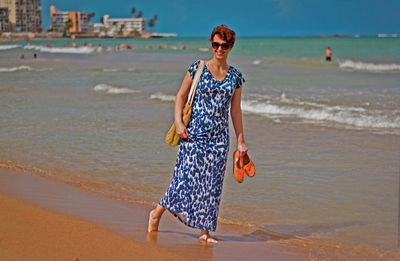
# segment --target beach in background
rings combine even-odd
[[[233,225],[261,236],[279,235],[282,239],[295,237],[311,241],[328,257],[336,245],[357,253],[375,251],[385,257],[393,256],[398,248],[400,138],[400,38],[357,37],[352,38],[272,37],[238,38],[228,62],[239,69],[246,79],[243,89],[242,105],[246,143],[257,170],[256,176],[239,184],[233,179],[231,157],[236,145],[234,132],[231,127],[231,150],[224,186],[219,218],[219,225]],[[164,136],[173,120],[173,100],[187,69],[194,60],[212,58],[207,38],[178,38],[156,39],[94,39],[76,40],[77,48],[72,47],[72,40],[17,42],[0,42],[0,167],[27,173],[72,185],[79,189],[97,194],[103,197],[121,200],[133,206],[139,204],[150,207],[158,202],[168,187],[175,164],[177,149],[164,144]],[[325,62],[324,55],[327,45],[333,49],[333,62]],[[122,43],[129,45],[132,49],[116,49]]]

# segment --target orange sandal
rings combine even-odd
[[[245,168],[240,168],[240,156],[239,151],[235,151],[233,155],[233,173],[235,178],[237,182],[242,183],[244,179]]]
[[[246,153],[244,157],[243,158],[243,167],[246,174],[250,177],[254,177],[255,173],[255,168],[254,164],[250,158],[247,153]]]

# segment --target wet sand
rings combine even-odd
[[[0,227],[1,234],[0,255],[1,260],[87,260],[130,260],[134,259],[141,260],[187,260],[184,256],[167,249],[141,242],[134,241],[125,237],[109,231],[106,227],[100,226],[90,222],[42,208],[8,195],[0,194],[0,204],[2,209]]]
[[[160,232],[146,233],[148,207],[105,198],[76,189],[69,185],[6,169],[0,169],[0,200],[1,204],[0,225],[0,260],[76,260],[138,260],[308,260],[309,253],[304,249],[281,245],[282,238],[260,233],[252,233],[236,227],[220,226],[214,235],[222,241],[216,245],[201,245],[198,241],[198,231],[186,227],[177,221],[168,212],[164,215],[160,225]]]
[[[77,258],[81,261],[86,260],[280,260],[286,261],[317,260],[398,260],[400,252],[383,252],[375,248],[369,248],[315,241],[304,238],[295,238],[289,235],[275,233],[268,231],[252,230],[238,226],[219,224],[217,231],[213,235],[221,242],[215,245],[203,245],[198,242],[198,230],[189,228],[180,223],[170,213],[165,213],[161,221],[159,232],[147,233],[147,218],[150,210],[148,206],[107,198],[75,188],[74,186],[27,173],[23,173],[13,170],[0,168],[0,260],[73,260]]]

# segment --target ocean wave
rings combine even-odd
[[[348,69],[362,71],[380,72],[389,71],[400,71],[400,64],[376,64],[372,63],[358,62],[350,60],[346,60],[343,62],[339,62],[339,67],[343,69]]]
[[[26,65],[20,65],[22,66],[7,68],[0,68],[0,72],[7,72],[24,71],[31,71],[35,70],[31,67]]]
[[[135,93],[139,92],[138,90],[134,90],[126,88],[121,88],[106,84],[99,84],[94,87],[93,88],[92,90],[99,92],[104,92],[108,94],[122,94],[131,93]]]
[[[385,129],[400,128],[400,113],[387,113],[377,110],[369,110],[359,107],[331,106],[314,102],[306,102],[289,99],[284,96],[283,98],[267,100],[245,99],[242,102],[242,106],[243,112],[256,114],[262,116],[273,119],[276,122],[281,122],[281,118],[297,118],[304,122],[310,121],[314,123],[319,123],[323,125],[345,125],[349,127]]]
[[[381,38],[395,38],[400,37],[400,34],[378,34],[378,37]]]
[[[121,68],[123,69],[115,68],[103,68],[103,72],[123,72],[125,71],[132,72],[136,71],[136,68],[126,68],[128,69]]]
[[[86,54],[94,52],[96,49],[97,48],[84,46],[80,47],[51,47],[32,45],[31,45],[23,47],[26,49],[30,49],[35,50],[42,52],[55,53],[59,53],[78,54]]]
[[[21,45],[0,45],[0,50],[5,50],[17,48],[21,47]]]
[[[150,99],[158,99],[158,100],[171,102],[175,101],[175,96],[171,95],[167,95],[162,93],[163,92],[159,92],[152,94],[150,97]]]
[[[270,96],[253,94],[249,94],[241,102],[242,112],[249,113],[268,118],[277,123],[284,122],[286,120],[292,121],[293,119],[304,123],[328,126],[356,128],[391,129],[395,129],[400,128],[400,111],[396,111],[386,112],[378,110],[370,110],[362,107],[358,107],[334,105],[328,105],[323,103],[304,101],[288,98],[284,92],[281,96],[274,98]],[[171,102],[175,101],[175,96],[158,92],[151,95],[149,99],[154,99],[162,101]]]

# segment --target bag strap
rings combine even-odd
[[[192,82],[190,91],[188,96],[187,103],[192,104],[195,94],[198,82],[203,71],[204,67],[204,61],[202,60],[200,60],[200,62],[194,77]]]

